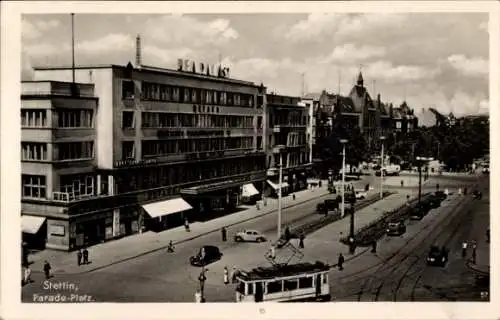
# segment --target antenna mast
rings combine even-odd
[[[72,41],[72,78],[73,86],[75,83],[75,48],[74,29],[74,13],[71,13],[71,23]]]

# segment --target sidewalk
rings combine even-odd
[[[278,199],[267,198],[267,205],[263,206],[263,201],[259,201],[260,211],[254,206],[241,206],[246,210],[204,222],[197,222],[190,224],[191,232],[186,232],[183,226],[159,232],[147,232],[140,234],[136,234],[120,239],[89,247],[89,254],[91,263],[87,265],[77,266],[75,252],[65,252],[49,250],[40,251],[29,256],[29,260],[33,262],[31,268],[33,272],[42,270],[43,261],[47,260],[51,264],[54,273],[64,273],[71,274],[84,273],[100,269],[123,261],[132,259],[167,247],[170,240],[174,245],[200,237],[213,232],[219,232],[223,226],[228,227],[266,215],[276,211],[278,207]],[[293,200],[291,194],[282,198],[282,208],[286,209],[323,196],[329,194],[326,181],[322,181],[322,187],[295,192],[296,199]]]
[[[312,261],[319,260],[328,262],[329,264],[336,265],[338,254],[343,253],[347,261],[353,257],[363,253],[371,248],[357,248],[355,255],[348,254],[348,247],[340,242],[341,238],[349,233],[350,221],[349,215],[307,236],[305,242],[304,261]],[[402,206],[407,200],[405,194],[394,194],[358,211],[355,214],[355,232],[382,216],[385,212],[390,211]]]

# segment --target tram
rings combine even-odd
[[[317,261],[315,263],[277,264],[271,267],[265,267],[254,268],[251,272],[239,271],[237,276],[236,299],[237,302],[293,302],[316,301],[330,301],[331,298],[329,289],[328,274],[331,267],[323,262]]]

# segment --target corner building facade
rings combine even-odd
[[[61,219],[73,232],[57,243],[48,238],[46,245],[63,249],[72,249],[90,242],[97,242],[130,234],[145,229],[163,229],[181,225],[186,217],[190,221],[203,220],[229,212],[238,206],[244,193],[260,194],[266,180],[266,159],[267,141],[265,88],[249,82],[188,72],[142,66],[138,69],[129,63],[126,67],[114,65],[79,67],[75,70],[77,83],[92,84],[99,102],[95,119],[95,159],[93,163],[94,193],[85,198],[68,199],[56,201],[52,195],[47,195],[55,210],[62,213]],[[36,80],[70,81],[72,76],[71,68],[34,69]]]

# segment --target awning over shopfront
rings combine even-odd
[[[176,198],[174,199],[166,200],[152,203],[148,204],[142,206],[144,210],[148,213],[151,218],[155,218],[172,214],[192,209],[192,206],[187,203],[186,201],[181,198]]]
[[[267,180],[267,182],[273,189],[278,190],[279,188],[279,184],[273,182],[269,180]],[[287,188],[289,186],[287,182],[282,182],[281,187],[283,188]]]
[[[259,194],[259,192],[253,184],[244,184],[242,188],[242,196],[245,197],[251,197]]]
[[[200,185],[187,188],[181,189],[181,194],[192,195],[197,195],[209,192],[221,190],[234,187],[240,187],[244,182],[243,180],[229,180]]]
[[[38,233],[38,232],[45,221],[47,219],[44,217],[35,216],[27,215],[22,215],[21,220],[21,225],[23,234],[24,233],[34,234]]]

